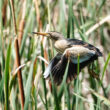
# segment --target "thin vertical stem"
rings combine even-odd
[[[25,100],[24,93],[23,84],[21,72],[21,69],[19,69],[18,72],[17,77],[18,75],[18,81],[20,93],[21,99],[22,110],[24,109],[24,104]],[[17,66],[18,68],[20,65],[20,60],[19,49],[18,40],[16,36],[15,40],[15,44],[16,58],[16,63],[15,63]],[[10,0],[11,7],[13,20],[14,28],[15,34],[17,37],[17,31],[16,22],[15,15],[14,4],[13,0]]]
[[[19,69],[17,74],[18,78],[19,89],[20,91],[21,98],[22,110],[24,109],[24,104],[25,100],[24,93],[23,84],[21,72],[21,69]],[[15,45],[16,57],[16,61],[17,69],[20,65],[20,60],[19,49],[18,40],[19,39],[15,38]]]
[[[11,7],[13,20],[14,27],[15,35],[17,35],[17,30],[15,17],[15,15],[14,11],[15,13],[13,0],[10,0]]]
[[[19,47],[20,48],[23,37],[25,25],[25,21],[26,7],[26,0],[23,0],[22,3],[21,13],[22,13],[20,22],[19,27],[18,39]]]

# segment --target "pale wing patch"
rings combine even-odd
[[[95,55],[95,51],[93,50],[89,50],[89,49],[82,46],[76,45],[74,45],[74,46],[65,50],[64,54],[66,54],[66,53],[70,55],[72,62],[77,64],[77,59],[79,54],[80,62],[81,63],[88,60],[94,55]]]
[[[95,51],[94,50],[90,50],[87,48],[82,46],[76,45],[74,45],[74,46],[68,49],[73,56],[77,57],[78,55],[83,56],[85,56],[91,54],[95,54]]]

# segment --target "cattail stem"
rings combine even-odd
[[[24,109],[24,104],[25,100],[24,93],[23,84],[21,72],[21,69],[19,69],[17,74],[18,78],[19,89],[20,91],[21,98],[22,110]],[[19,49],[18,40],[19,39],[15,38],[15,44],[16,58],[16,64],[18,68],[20,66],[20,62]]]
[[[19,89],[20,91],[21,100],[22,110],[24,109],[24,105],[25,99],[24,95],[23,84],[21,72],[21,69],[19,69],[17,74],[18,78]],[[18,68],[20,65],[20,60],[19,49],[18,40],[16,36],[15,40],[15,44],[16,58],[16,64]],[[10,0],[11,8],[13,20],[14,28],[15,34],[17,37],[17,29],[15,15],[14,4],[13,0]]]

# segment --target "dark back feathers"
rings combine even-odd
[[[85,47],[91,50],[94,50],[95,51],[97,56],[102,56],[102,54],[99,49],[92,45],[83,41],[76,39],[67,39],[67,40],[69,44],[68,46],[71,47],[69,46],[76,45],[80,45]]]

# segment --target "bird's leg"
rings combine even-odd
[[[89,74],[94,78],[98,79],[99,80],[100,79],[98,74],[96,74],[93,70],[93,66],[92,64],[92,69],[90,69],[90,64],[88,67]]]

